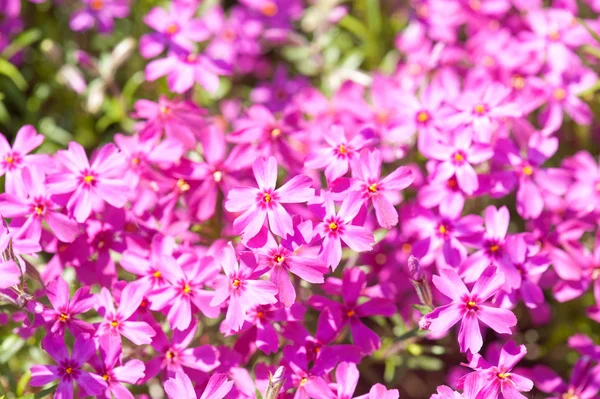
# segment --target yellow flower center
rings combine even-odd
[[[113,321],[110,323],[111,327],[115,328],[119,325],[118,321],[114,320],[116,321]]]
[[[102,0],[92,0],[90,3],[90,8],[95,11],[97,11],[101,10],[104,6],[104,1]]]
[[[476,302],[472,301],[468,301],[467,303],[467,307],[468,309],[472,309],[476,307]]]
[[[329,225],[329,229],[334,231],[338,229],[338,225],[334,222],[331,222]]]
[[[176,355],[173,351],[168,350],[170,351],[167,351],[165,355],[167,359],[171,359],[177,356]]]
[[[264,312],[260,311],[258,312],[257,313],[257,318],[261,319],[264,318],[265,315]]]
[[[524,172],[522,173],[528,176],[531,176],[533,173],[533,168],[531,166],[527,165],[528,166],[523,167],[522,171]]]
[[[355,315],[355,311],[351,309],[349,310],[348,310],[346,314],[347,314],[348,317],[353,317]]]
[[[273,2],[269,1],[264,4],[261,9],[262,14],[268,17],[272,17],[276,15],[278,11],[278,9],[277,5]]]
[[[136,157],[132,159],[131,163],[135,166],[139,165],[140,163],[140,159]]]
[[[422,123],[427,122],[429,119],[429,115],[426,111],[422,111],[417,114],[417,120]]]
[[[525,86],[526,81],[525,78],[519,75],[515,75],[512,79],[512,84],[515,89],[520,90],[524,88]]]
[[[484,114],[486,109],[485,110],[485,105],[484,105],[480,103],[474,106],[474,112],[477,114],[482,115]]]
[[[179,31],[179,27],[177,24],[173,23],[170,23],[166,29],[166,33],[170,35],[172,35],[178,32]]]
[[[456,153],[454,156],[454,158],[456,162],[460,162],[464,161],[464,156],[460,153]]]
[[[498,251],[500,247],[498,246],[500,245],[495,244],[494,245],[490,247],[490,251],[493,252],[494,252]]]
[[[168,106],[160,106],[160,111],[162,114],[169,115],[172,113],[172,108]]]
[[[371,184],[368,189],[370,192],[375,193],[377,190],[377,184]]]
[[[271,132],[271,136],[272,138],[276,138],[280,136],[282,133],[280,129],[278,128],[273,128]]]
[[[579,396],[575,394],[574,390],[573,389],[569,389],[569,391],[562,394],[561,399],[579,399]]]
[[[300,382],[300,386],[304,386],[308,380],[308,378],[307,377],[303,377]]]
[[[272,198],[271,198],[270,194],[266,193],[264,195],[264,202],[268,203],[270,202]]]
[[[108,381],[110,378],[108,374],[104,374],[102,377],[102,378],[104,381]]]
[[[41,215],[43,213],[45,208],[44,205],[38,205],[35,207],[35,211],[37,215]]]
[[[216,182],[220,182],[222,180],[223,174],[221,171],[215,171],[213,174],[214,181]]]
[[[497,373],[497,377],[500,379],[504,379],[503,380],[508,378],[510,375],[510,373],[499,373],[498,375]]]
[[[447,229],[444,225],[440,225],[439,228],[439,232],[442,234],[446,234],[448,230]]]
[[[88,175],[84,176],[84,179],[83,179],[85,183],[89,185],[90,184],[94,181],[94,176],[90,175]]]
[[[162,274],[160,271],[155,271],[153,274],[154,277],[157,278],[161,278]]]
[[[69,367],[65,369],[65,372],[68,374],[72,374],[73,370],[73,368],[71,367]]]
[[[558,101],[563,100],[566,96],[566,91],[562,88],[556,88],[553,93],[553,97]]]
[[[285,258],[281,255],[277,255],[277,257],[276,255],[274,259],[277,263],[281,263],[283,262]]]
[[[14,158],[10,156],[6,156],[5,159],[6,162],[10,164],[12,164],[14,162]]]
[[[191,287],[187,284],[186,283],[182,290],[183,293],[185,294],[189,294],[191,291]]]
[[[235,289],[236,288],[240,287],[241,283],[242,282],[238,279],[234,279],[232,283],[232,285]]]
[[[339,149],[340,154],[347,154],[347,150],[344,144],[340,144]]]
[[[61,313],[59,317],[59,320],[62,322],[66,322],[69,318],[68,314],[64,313]]]
[[[177,186],[181,192],[185,192],[189,190],[190,189],[190,185],[184,180],[183,179],[179,179],[177,182]]]

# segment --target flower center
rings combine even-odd
[[[457,181],[455,177],[453,177],[449,179],[447,183],[448,187],[453,188],[453,189],[457,187]]]
[[[368,188],[369,191],[373,193],[377,192],[377,184],[373,183],[375,184],[371,184]]]
[[[285,258],[281,255],[276,255],[274,258],[275,262],[280,263],[282,263],[283,262]]]
[[[276,15],[278,11],[278,7],[277,6],[274,2],[270,1],[264,4],[261,9],[262,14],[268,17],[272,17]]]
[[[300,386],[304,386],[308,380],[308,378],[307,377],[303,377],[300,382]]]
[[[172,359],[176,357],[176,353],[174,351],[168,350],[170,351],[167,351],[165,355],[167,359]]]
[[[527,165],[528,166],[523,167],[522,171],[524,175],[531,176],[533,173],[533,168],[531,166]]]
[[[510,374],[511,373],[499,373],[498,372],[497,377],[500,379],[504,380],[508,378],[509,378]]]
[[[338,229],[338,225],[334,222],[331,222],[329,225],[329,229],[333,231],[336,231]]]
[[[160,271],[155,271],[153,274],[154,277],[158,279],[159,278],[161,278],[162,274]]]
[[[555,99],[555,100],[559,101],[563,100],[566,96],[566,91],[562,88],[556,88],[553,92],[553,96]]]
[[[101,10],[104,6],[104,1],[102,0],[92,0],[90,3],[90,8],[95,11],[97,11]]]
[[[447,227],[444,225],[442,223],[439,227],[439,232],[442,234],[446,234],[448,231]]]
[[[108,374],[104,374],[102,377],[103,380],[105,381],[109,381],[110,377]]]
[[[65,313],[61,313],[59,317],[59,319],[61,322],[65,322],[69,319],[69,315]]]
[[[498,244],[495,244],[493,245],[489,248],[491,252],[497,252],[500,248]]]
[[[551,29],[549,33],[548,34],[548,38],[553,41],[558,41],[560,38],[560,33],[555,29]]]
[[[344,155],[347,154],[347,150],[344,144],[340,144],[339,149],[339,153]]]
[[[140,164],[140,159],[136,157],[134,157],[131,161],[132,165],[136,166]]]
[[[118,321],[114,320],[110,323],[111,327],[115,328],[119,325]]]
[[[256,316],[258,317],[256,318],[263,319],[265,315],[264,312],[260,311],[258,312],[257,312]]]
[[[89,175],[85,175],[83,179],[86,184],[89,185],[94,181],[94,176],[87,174]]]
[[[44,205],[40,205],[42,204],[35,206],[35,211],[37,215],[42,215],[44,211],[45,208]]]
[[[430,117],[427,111],[422,111],[417,114],[417,121],[421,123],[424,123],[428,121]]]
[[[465,159],[464,155],[458,152],[454,154],[454,160],[459,163],[462,163]]]
[[[475,302],[471,300],[469,300],[466,304],[467,309],[470,310],[475,309],[477,306],[476,302]]]
[[[241,281],[238,279],[234,279],[232,283],[232,286],[235,288],[239,288],[241,285]]]
[[[406,254],[409,254],[412,250],[412,245],[409,243],[404,243],[401,248],[402,252]]]
[[[270,132],[272,138],[276,138],[280,136],[281,136],[282,133],[280,129],[278,128],[274,128],[273,130],[272,128],[271,134]]]
[[[14,162],[14,158],[11,156],[7,156],[6,155],[5,160],[7,163],[12,164]]]
[[[215,171],[213,174],[214,181],[216,182],[220,182],[222,180],[223,174],[221,171]]]
[[[264,196],[264,202],[266,203],[270,203],[272,198],[271,199],[271,195],[267,193],[265,193]]]
[[[474,112],[479,115],[483,115],[485,113],[486,109],[485,105],[484,105],[480,103],[474,106]]]
[[[512,79],[512,84],[515,89],[520,90],[524,88],[526,83],[525,78],[519,75],[515,75]]]
[[[182,289],[182,293],[187,295],[188,294],[191,292],[191,286],[190,288],[189,284],[185,284],[183,288]]]
[[[189,190],[190,190],[190,186],[185,180],[181,179],[180,178],[177,182],[177,186],[181,192],[185,192]]]
[[[162,114],[169,115],[172,113],[172,108],[168,106],[160,106],[160,111]]]
[[[575,394],[574,390],[571,388],[566,392],[562,394],[561,399],[579,399],[579,396]]]
[[[353,317],[355,315],[355,311],[353,309],[349,309],[351,310],[348,310],[346,314],[347,314],[348,317]]]
[[[179,26],[177,24],[173,23],[172,23],[168,25],[166,29],[166,33],[170,35],[176,34],[179,30]]]
[[[72,375],[73,369],[72,367],[71,367],[69,367],[65,369],[65,373],[70,375],[71,373]]]

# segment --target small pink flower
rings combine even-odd
[[[196,399],[197,397],[195,390],[189,377],[183,372],[177,371],[174,378],[171,378],[165,382],[164,387],[169,399]],[[223,373],[216,373],[209,379],[208,383],[201,396],[200,399],[223,399],[231,390],[233,386],[233,381],[228,380],[227,375]]]

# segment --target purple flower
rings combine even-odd
[[[75,293],[71,299],[69,299],[69,286],[64,279],[59,278],[49,283],[46,289],[46,294],[53,308],[54,309],[45,309],[42,316],[47,324],[50,325],[50,331],[54,334],[63,334],[65,327],[69,328],[75,335],[85,332],[89,333],[94,330],[91,325],[74,317],[79,314],[84,313],[93,308],[94,304],[94,296],[90,294],[90,287],[86,286],[79,288]]]
[[[121,172],[125,159],[114,144],[108,144],[101,148],[90,166],[88,159],[82,146],[75,142],[70,142],[68,151],[60,150],[57,155],[58,160],[68,171],[53,174],[47,177],[48,191],[52,194],[71,194],[67,206],[69,216],[81,223],[85,222],[92,212],[97,201],[102,200],[117,208],[122,208],[127,200],[128,187],[121,178]]]
[[[82,0],[85,6],[85,8],[74,13],[71,17],[70,24],[70,28],[75,31],[82,31],[90,29],[95,25],[98,27],[98,31],[102,33],[110,33],[113,29],[115,18],[125,18],[129,15],[130,7],[128,0]]]
[[[359,211],[363,203],[361,194],[357,192],[351,191],[344,199],[339,210],[336,213],[334,203],[330,196],[326,196],[324,203],[325,209],[325,214],[322,219],[322,222],[315,227],[315,233],[323,238],[322,248],[320,254],[322,259],[326,265],[331,267],[334,272],[341,260],[342,256],[342,247],[341,242],[343,241],[353,250],[359,252],[370,251],[374,242],[374,238],[370,231],[364,227],[353,225],[352,223]]]
[[[381,342],[379,336],[362,322],[360,318],[381,315],[389,317],[396,313],[396,308],[392,302],[386,299],[379,298],[375,298],[363,303],[359,304],[358,300],[366,286],[366,275],[360,268],[351,268],[344,271],[342,285],[342,291],[343,305],[325,297],[318,295],[314,295],[309,299],[308,304],[313,307],[321,311],[329,309],[336,322],[335,323],[339,332],[345,326],[349,324],[355,345],[359,346],[365,354],[371,353],[380,348]]]
[[[574,366],[568,383],[565,383],[560,376],[547,366],[537,365],[532,368],[532,376],[536,388],[541,391],[551,395],[548,399],[559,399],[568,398],[591,399],[596,398],[600,389],[600,365],[593,366],[593,360],[588,358],[584,358],[577,361]]]
[[[526,399],[520,392],[529,392],[533,387],[533,382],[529,379],[513,371],[516,364],[526,355],[527,351],[524,345],[518,346],[511,340],[504,344],[500,352],[499,359],[496,366],[490,364],[478,354],[470,355],[469,367],[475,370],[480,380],[484,381],[482,385],[474,399],[486,399],[499,397],[500,394],[505,398]],[[465,384],[465,391],[468,390],[467,384]]]
[[[517,324],[517,320],[514,314],[508,310],[485,305],[488,299],[501,289],[504,284],[504,277],[503,273],[497,273],[496,266],[491,266],[485,269],[470,292],[453,269],[442,269],[439,276],[433,276],[433,283],[442,294],[453,300],[450,304],[439,307],[424,317],[429,330],[437,334],[442,334],[459,321],[462,321],[458,336],[461,352],[477,353],[481,349],[483,342],[479,324],[479,320],[500,334],[511,334],[511,328]]]
[[[357,165],[352,168],[354,174],[359,181],[353,185],[354,190],[362,193],[366,203],[369,201],[373,204],[377,220],[380,226],[388,229],[394,226],[398,223],[398,214],[393,204],[399,202],[398,193],[412,183],[413,179],[411,170],[406,167],[399,167],[387,176],[380,179],[381,171],[381,153],[377,150],[373,151],[363,150],[360,155]]]
[[[4,135],[0,135],[0,176],[5,175],[5,192],[11,194],[21,196],[25,196],[28,190],[23,186],[22,179],[22,171],[26,166],[39,167],[48,166],[47,156],[43,155],[27,155],[32,151],[41,145],[44,140],[44,135],[38,135],[34,127],[30,125],[26,125],[19,129],[12,147],[11,147]]]
[[[217,306],[225,302],[229,297],[229,303],[225,321],[229,329],[236,331],[242,327],[244,320],[244,315],[248,309],[254,306],[259,305],[273,304],[277,302],[275,296],[277,293],[277,287],[271,281],[258,280],[259,275],[257,275],[256,270],[257,265],[254,256],[250,253],[245,253],[240,256],[240,263],[236,259],[235,252],[230,242],[222,250],[221,264],[225,273],[226,277],[217,282],[216,290],[214,296],[210,302],[210,306]]]
[[[165,382],[164,387],[169,399],[196,399],[197,396],[191,381],[189,377],[184,373],[179,371],[175,373],[175,378],[171,378]],[[228,380],[227,375],[222,373],[216,373],[209,379],[208,383],[201,396],[200,399],[223,399],[230,392],[233,385],[233,381]]]
[[[107,387],[106,383],[99,375],[83,370],[82,367],[95,353],[96,349],[94,341],[87,336],[81,335],[75,339],[72,355],[69,355],[62,336],[48,336],[42,341],[44,350],[54,359],[57,365],[36,365],[31,368],[31,372],[32,376],[30,382],[31,386],[42,386],[48,383],[56,380],[60,380],[55,394],[55,398],[73,398],[74,394],[73,381],[76,381],[86,396],[94,396],[101,395]]]
[[[106,334],[116,336],[124,336],[137,345],[148,344],[152,342],[152,338],[155,334],[154,330],[147,322],[129,320],[133,314],[138,308],[143,299],[144,291],[139,289],[137,283],[129,283],[122,291],[118,309],[115,309],[112,297],[108,289],[103,287],[101,291],[97,296],[96,310],[105,318],[98,327],[97,333],[100,337]]]
[[[236,234],[242,233],[245,242],[258,234],[266,219],[268,218],[270,228],[273,233],[283,238],[293,233],[292,218],[282,204],[306,202],[314,197],[314,189],[310,188],[312,181],[308,176],[302,175],[295,176],[278,189],[275,189],[277,177],[277,160],[270,156],[268,160],[262,159],[257,160],[253,165],[254,176],[258,184],[258,188],[249,187],[235,188],[229,192],[225,206],[229,212],[244,212],[232,223]]]

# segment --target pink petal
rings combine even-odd
[[[467,312],[464,316],[459,330],[458,337],[461,352],[465,352],[469,350],[473,353],[478,353],[483,345],[483,341],[479,325],[478,318],[471,312]]]
[[[510,310],[498,308],[494,308],[489,306],[479,306],[479,310],[477,313],[477,317],[485,324],[497,332],[503,334],[511,334],[511,327],[514,327],[517,323],[517,318]]]

